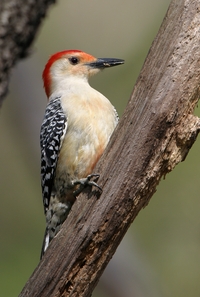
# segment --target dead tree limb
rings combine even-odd
[[[0,107],[3,99],[7,93],[10,74],[13,67],[19,59],[26,57],[29,53],[31,44],[34,39],[42,20],[45,16],[47,10],[50,5],[56,1],[54,0],[38,0],[34,1],[30,0],[25,1],[23,0],[1,0],[0,3]]]
[[[79,196],[61,230],[51,244],[44,257],[25,286],[20,296],[76,296],[80,297],[90,296],[99,278],[133,220],[141,209],[146,206],[155,191],[161,178],[174,168],[176,164],[184,160],[196,138],[200,129],[200,119],[192,114],[200,96],[200,0],[173,0],[171,4],[158,34],[153,43],[138,79],[125,112],[117,128],[105,153],[95,170],[101,175],[98,184],[104,189],[101,195],[94,188],[92,192],[88,190]]]

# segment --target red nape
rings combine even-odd
[[[50,57],[45,67],[42,75],[44,84],[44,87],[47,97],[49,97],[50,93],[51,78],[50,75],[50,69],[52,65],[55,61],[59,59],[64,55],[76,53],[80,53],[83,51],[79,50],[63,50],[65,51],[61,51],[54,54]]]

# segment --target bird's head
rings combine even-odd
[[[78,78],[87,81],[90,76],[97,73],[100,70],[110,67],[122,64],[124,63],[124,60],[111,58],[96,58],[86,53],[79,50],[64,50],[66,51],[59,52],[51,56],[47,63],[43,72],[43,78],[45,91],[48,97],[50,96],[53,90],[53,86],[64,79],[71,78],[76,79]]]

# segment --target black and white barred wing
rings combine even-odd
[[[51,192],[52,191],[53,181],[57,164],[59,154],[62,144],[67,128],[67,119],[62,109],[60,101],[60,96],[50,101],[46,109],[44,119],[41,128],[40,138],[41,152],[41,183],[42,187],[43,201],[45,214],[48,208]]]

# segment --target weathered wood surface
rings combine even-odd
[[[90,296],[100,276],[116,249],[130,225],[141,209],[146,206],[155,191],[160,179],[175,167],[175,165],[183,160],[197,137],[200,127],[200,119],[192,114],[200,96],[200,0],[173,0],[158,34],[153,43],[133,91],[130,101],[105,153],[94,171],[101,174],[98,184],[104,189],[102,195],[94,189],[91,193],[89,190],[79,196],[61,230],[51,244],[44,257],[30,278],[20,295],[21,297],[30,296],[64,296],[77,297]]]

